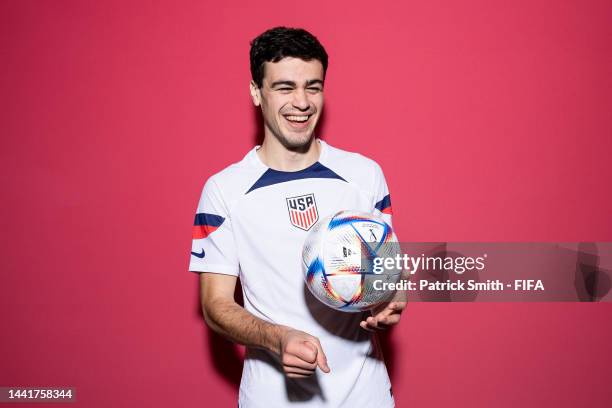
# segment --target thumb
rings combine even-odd
[[[328,373],[330,372],[330,369],[328,365],[326,356],[319,342],[317,341],[315,342],[307,342],[309,345],[309,347],[314,347],[317,353],[316,358],[317,364],[323,372]]]

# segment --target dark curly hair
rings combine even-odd
[[[283,27],[282,26],[270,29],[261,34],[251,42],[250,57],[250,67],[252,79],[260,89],[263,82],[265,62],[277,62],[284,58],[289,57],[299,58],[303,60],[308,61],[315,59],[322,63],[324,77],[326,72],[328,64],[328,56],[324,48],[317,38],[304,29]]]

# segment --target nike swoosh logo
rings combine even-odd
[[[193,252],[192,250],[191,254],[196,257],[199,258],[204,258],[205,254],[205,252],[203,248],[202,247],[201,253]]]

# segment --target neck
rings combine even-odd
[[[278,171],[298,171],[306,168],[318,161],[321,151],[321,144],[313,137],[308,144],[298,151],[289,150],[284,146],[274,137],[269,137],[265,136],[261,147],[256,151],[260,159],[266,166]]]

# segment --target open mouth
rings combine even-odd
[[[309,120],[312,115],[283,115],[284,117],[292,126],[297,127],[303,127],[307,124]]]

